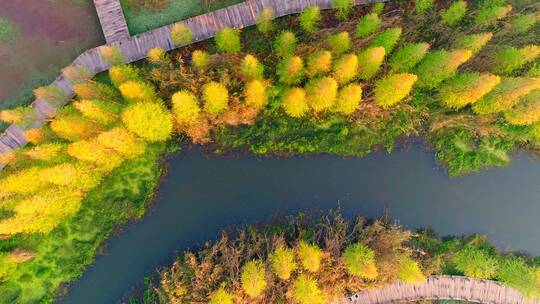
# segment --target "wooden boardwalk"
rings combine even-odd
[[[103,33],[107,43],[110,43],[124,39],[126,39],[130,37],[126,20],[125,19],[121,5],[119,0],[93,0],[100,22],[102,29]]]
[[[300,12],[310,5],[316,5],[323,9],[330,9],[332,0],[249,0],[244,2],[185,20],[177,23],[188,25],[193,32],[193,42],[198,42],[213,37],[218,30],[224,27],[241,28],[256,24],[256,17],[264,8],[272,7],[276,16],[279,17]],[[174,24],[167,25],[135,36],[129,36],[125,19],[118,0],[94,0],[96,8],[108,45],[119,47],[128,62],[134,62],[147,57],[147,53],[151,48],[160,47],[167,51],[177,48],[170,39],[170,33]],[[110,68],[108,64],[103,61],[100,55],[100,46],[86,51],[74,60],[71,66],[85,66],[93,76]],[[12,125],[0,135],[0,155],[7,153],[25,145],[24,131],[19,127]],[[43,100],[36,99],[31,105],[37,112],[37,117],[31,127],[40,127],[56,114],[57,109]],[[61,88],[66,94],[65,105],[74,95],[73,89],[69,81],[62,72],[51,85]],[[356,6],[389,1],[387,0],[356,0]],[[0,163],[0,169],[6,166]]]
[[[407,284],[399,282],[382,287],[361,292],[333,304],[385,304],[416,301],[423,300],[457,300],[477,303],[496,304],[540,304],[540,302],[525,298],[520,292],[515,289],[494,281],[475,279],[458,276],[433,276],[428,278],[426,283],[418,285]]]

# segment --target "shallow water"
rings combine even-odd
[[[0,0],[0,18],[5,18],[15,25],[15,34],[9,40],[0,40],[0,109],[11,106],[28,103],[32,96],[32,91],[35,87],[48,84],[54,80],[59,73],[60,69],[68,65],[79,55],[87,49],[103,44],[104,40],[92,0]]]
[[[465,234],[477,232],[485,234],[501,249],[509,248],[527,251],[536,255],[540,255],[540,228],[537,221],[540,210],[540,161],[535,161],[524,153],[514,156],[513,165],[504,169],[493,169],[461,178],[449,178],[445,172],[435,164],[432,154],[414,146],[407,150],[396,151],[389,155],[383,152],[374,153],[362,159],[347,159],[326,155],[287,158],[227,157],[207,157],[196,150],[178,154],[167,160],[170,168],[167,176],[159,189],[159,195],[151,210],[141,221],[131,224],[107,242],[105,255],[99,256],[81,279],[73,283],[68,294],[60,303],[118,303],[134,285],[142,283],[144,277],[154,275],[156,267],[169,264],[176,252],[199,245],[205,240],[215,238],[221,228],[231,225],[260,221],[277,214],[289,214],[310,209],[330,209],[340,202],[346,215],[361,214],[372,217],[380,216],[386,208],[391,217],[410,228],[432,225],[440,234]]]

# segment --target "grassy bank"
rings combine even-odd
[[[81,209],[48,234],[24,234],[5,240],[0,240],[0,254],[3,258],[0,270],[0,303],[21,303],[50,302],[54,297],[61,296],[65,289],[59,286],[81,276],[86,266],[90,264],[103,241],[118,227],[130,220],[136,219],[143,215],[156,187],[162,171],[159,164],[165,153],[172,148],[164,144],[156,144],[149,149],[147,154],[135,160],[128,161],[113,171],[103,180],[102,184],[87,194],[83,201]],[[24,251],[32,256],[30,261],[24,262]],[[19,254],[12,254],[16,247]]]
[[[152,0],[121,0],[122,6],[129,30],[132,35],[137,34],[169,24],[183,20],[241,2],[243,0]]]

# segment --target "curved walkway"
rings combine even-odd
[[[540,301],[537,301],[525,298],[520,292],[513,288],[494,281],[468,278],[460,276],[432,276],[427,279],[426,283],[418,285],[413,285],[400,282],[358,293],[342,301],[333,304],[384,304],[425,300],[455,300],[479,303],[492,304],[540,304]]]
[[[316,5],[323,9],[331,9],[331,0],[250,0],[185,20],[177,23],[187,25],[193,31],[193,43],[205,40],[214,36],[217,31],[223,27],[242,28],[256,24],[256,17],[264,8],[272,7],[276,17],[298,13],[311,5]],[[147,53],[151,48],[159,47],[167,51],[177,48],[171,40],[170,35],[173,24],[165,26],[131,37],[127,33],[123,13],[121,14],[118,0],[94,0],[103,29],[109,45],[117,47],[122,51],[128,63],[134,62],[147,57]],[[35,128],[43,126],[48,120],[54,116],[59,108],[68,103],[74,95],[72,84],[62,72],[51,85],[59,88],[64,92],[66,97],[62,105],[55,107],[43,100],[37,99],[32,102],[31,107],[35,108],[37,113],[35,121],[27,128]],[[100,56],[100,49],[104,46],[100,46],[86,51],[76,58],[70,66],[85,66],[92,76],[111,68]],[[0,155],[8,153],[27,144],[24,134],[24,130],[20,127],[11,124],[0,136]],[[355,0],[357,5],[362,5],[389,1],[387,0]],[[0,163],[0,170],[6,165]]]

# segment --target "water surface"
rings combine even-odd
[[[168,160],[169,172],[159,190],[159,195],[152,209],[141,221],[129,225],[120,233],[108,241],[104,256],[98,256],[94,265],[88,268],[84,276],[72,285],[67,296],[60,303],[117,303],[134,286],[141,283],[144,277],[155,274],[155,267],[169,264],[177,251],[200,245],[204,240],[216,238],[218,231],[226,226],[264,220],[275,214],[291,214],[309,209],[330,209],[340,202],[346,215],[361,214],[372,217],[380,216],[386,208],[391,217],[410,228],[432,226],[441,234],[467,234],[477,232],[485,234],[501,249],[509,248],[528,251],[540,256],[540,227],[537,222],[540,211],[540,161],[532,160],[525,152],[515,156],[511,167],[503,169],[493,169],[461,178],[451,178],[434,162],[433,155],[416,147],[406,150],[396,151],[389,155],[383,152],[374,153],[362,159],[354,158],[347,159],[326,155],[287,158],[227,157],[207,157],[196,150],[177,154]]]

